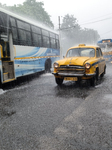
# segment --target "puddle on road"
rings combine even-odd
[[[57,86],[55,89],[56,96],[67,98],[73,97],[78,98],[86,99],[91,93],[93,93],[94,90],[98,88],[102,88],[103,86],[103,81],[105,81],[101,79],[96,83],[98,84],[94,87],[90,86],[90,83],[88,81],[82,80],[81,84],[79,85],[75,83],[77,82],[69,81],[63,81],[65,82],[61,85],[63,86]]]
[[[79,98],[84,99],[88,96],[89,96],[92,91],[91,90],[95,89],[91,87],[86,85],[87,84],[83,84],[80,86],[78,85],[74,82],[67,82],[65,83],[61,86],[56,86],[55,89],[56,96],[66,98]]]
[[[103,84],[98,84],[100,85],[96,85],[95,88],[98,88],[103,86]]]
[[[50,73],[44,73],[46,74],[42,74],[41,76],[54,76]]]
[[[5,94],[3,93],[7,92],[2,89],[0,89],[0,95]]]

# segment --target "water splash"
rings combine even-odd
[[[0,95],[5,94],[3,93],[7,92],[2,89],[0,89]]]

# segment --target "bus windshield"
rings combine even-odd
[[[95,55],[95,50],[92,48],[75,48],[71,49],[67,52],[66,57],[94,57]]]

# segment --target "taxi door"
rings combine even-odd
[[[101,49],[99,47],[100,58],[101,64],[100,68],[101,66],[101,73],[105,72],[104,71],[104,66],[105,68],[104,64],[105,66],[105,62]]]
[[[96,55],[98,63],[99,72],[99,76],[101,74],[102,70],[102,61],[100,51],[98,47],[96,50]]]

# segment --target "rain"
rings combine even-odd
[[[111,0],[95,0],[61,1],[44,0],[40,1],[34,0],[23,0],[17,1],[1,0],[0,3],[0,136],[0,150],[112,150],[112,68],[112,36],[111,21],[112,17]]]

